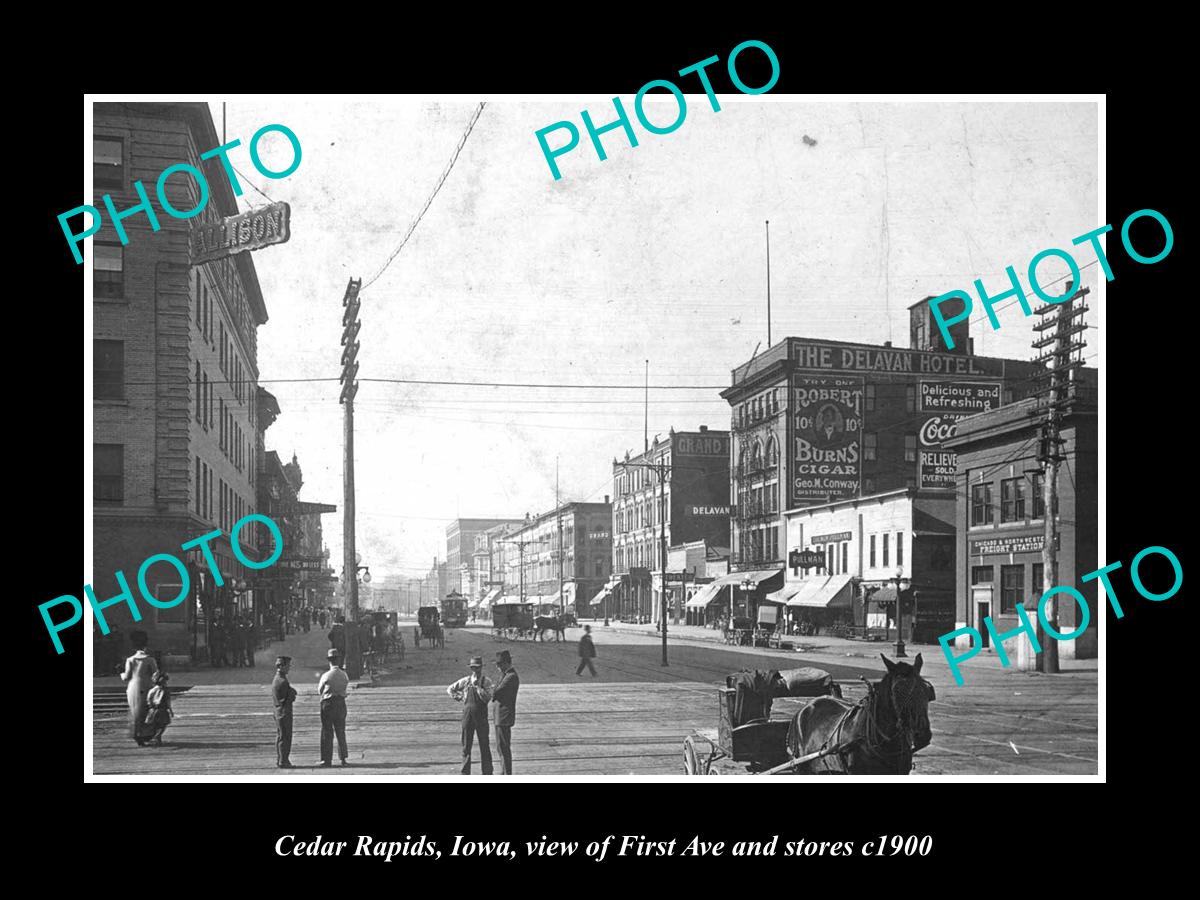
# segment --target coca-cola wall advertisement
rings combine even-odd
[[[791,504],[847,498],[858,495],[861,477],[861,443],[862,439],[864,382],[862,377],[793,376],[794,469],[791,481]]]
[[[937,412],[938,415],[925,419],[919,433],[920,448],[918,456],[918,483],[920,488],[956,488],[957,452],[942,449],[942,443],[955,435],[957,422],[968,415],[997,408],[1001,405],[1001,383],[930,382],[922,381],[920,385],[920,412]]]

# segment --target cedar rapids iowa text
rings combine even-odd
[[[665,841],[648,840],[645,835],[626,835],[619,837],[611,834],[602,840],[589,842],[540,840],[523,843],[526,857],[573,857],[582,847],[586,856],[600,862],[607,856],[611,846],[614,857],[716,856],[853,856],[857,845],[851,841],[780,841],[778,834],[765,841],[753,840],[732,842],[720,841],[705,842],[698,835],[685,843],[673,839]],[[442,858],[442,850],[423,834],[416,840],[407,835],[403,841],[380,841],[369,835],[358,835],[351,856],[381,858],[387,863],[397,856]],[[933,836],[901,835],[880,835],[878,840],[868,840],[858,846],[858,854],[864,856],[927,856],[933,849]],[[321,834],[309,841],[288,833],[277,840],[274,849],[277,856],[314,857],[341,856],[350,845],[349,841],[325,840]],[[511,841],[474,841],[457,834],[448,856],[489,856],[514,860],[518,855]]]

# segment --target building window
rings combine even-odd
[[[1024,588],[1024,565],[1001,565],[1001,613],[1015,613],[1016,605],[1023,602]]]
[[[903,566],[904,562],[904,555],[903,532],[896,532],[896,560],[898,566]]]
[[[94,257],[94,297],[98,299],[111,298],[124,298],[123,275],[123,248],[120,244],[93,243]]]
[[[835,569],[836,557],[834,551],[834,545],[830,544],[826,547],[827,564],[827,574],[836,574]]]
[[[971,569],[971,585],[977,585],[992,584],[994,577],[994,566],[989,565],[987,566],[973,566]]]
[[[877,456],[877,435],[874,433],[863,433],[863,456],[864,460],[876,460]]]
[[[1032,510],[1032,519],[1044,518],[1045,513],[1044,496],[1044,477],[1042,472],[1035,472],[1031,476]]]
[[[202,414],[203,398],[200,367],[199,362],[195,362],[196,407],[195,418],[197,423],[202,422]]]
[[[1044,579],[1044,564],[1035,562],[1032,566],[1032,574],[1031,589],[1036,595],[1040,597],[1043,591]]]
[[[1023,521],[1025,517],[1025,481],[1024,477],[1001,480],[1001,522]]]
[[[845,542],[842,545],[842,570],[844,574],[849,569],[848,562],[848,556],[849,544]]]
[[[119,138],[97,137],[93,139],[93,161],[94,187],[124,187],[123,140]]]
[[[869,495],[875,493],[875,479],[872,477],[867,477],[863,479],[863,491]]]
[[[872,568],[876,567],[876,536],[871,534],[869,542],[869,566]]]
[[[867,384],[865,387],[865,411],[874,411],[876,408],[876,385],[872,384]]]
[[[914,434],[906,434],[904,437],[904,458],[905,462],[915,462],[917,458],[917,436]]]
[[[889,566],[889,534],[885,533],[882,536],[882,559],[883,567],[886,568]]]
[[[124,399],[124,381],[123,342],[110,340],[94,340],[94,399],[99,400]]]
[[[94,499],[100,501],[121,502],[124,498],[123,454],[123,444],[93,444],[94,462],[93,478]]]
[[[906,412],[915,412],[916,408],[916,389],[915,385],[908,385],[906,388]]]
[[[972,485],[971,492],[971,525],[975,526],[992,524],[994,520],[994,512],[992,504],[992,492],[990,483]]]

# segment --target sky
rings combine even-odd
[[[721,96],[717,113],[702,94],[688,96],[687,118],[671,135],[650,135],[634,120],[637,148],[617,129],[602,136],[608,159],[598,160],[580,120],[581,108],[599,125],[615,118],[611,98],[487,101],[446,181],[400,253],[383,269],[448,165],[478,104],[407,98],[262,98],[230,100],[225,105],[226,138],[247,141],[265,123],[287,124],[302,144],[302,164],[286,179],[268,180],[234,156],[246,188],[242,208],[279,200],[291,204],[291,240],[252,254],[270,320],[258,330],[259,382],[278,398],[282,414],[266,433],[266,446],[288,460],[295,452],[305,475],[301,499],[342,505],[342,412],[337,381],[283,382],[340,375],[341,301],[349,278],[377,279],[362,292],[360,387],[355,403],[358,550],[374,574],[417,578],[446,553],[445,527],[456,517],[520,517],[554,508],[556,471],[562,500],[600,500],[612,491],[612,459],[642,449],[645,361],[649,359],[649,433],[729,427],[729,407],[718,395],[735,367],[767,347],[765,225],[770,220],[771,335],[908,345],[908,305],[982,279],[993,295],[1009,289],[1005,266],[1014,265],[1024,285],[1030,258],[1097,227],[1097,108],[1093,103],[892,103],[814,102],[779,96]],[[971,327],[977,355],[1030,359],[1033,319],[1010,304],[993,331],[977,301]],[[534,132],[565,119],[580,128],[581,145],[557,160],[563,176],[555,181]],[[566,384],[569,389],[379,383],[371,378]],[[261,142],[264,163],[281,170],[290,160],[286,139],[272,133]],[[341,561],[341,513],[324,516],[326,543]],[[1098,268],[1090,249],[1075,248],[1086,286],[1096,289]],[[666,124],[677,114],[674,99],[646,103],[650,121]],[[1067,275],[1065,263],[1048,258],[1038,270],[1043,285]],[[1084,358],[1097,365],[1095,330]],[[210,104],[220,130],[220,100]]]

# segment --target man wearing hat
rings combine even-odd
[[[293,719],[293,703],[297,694],[287,678],[290,669],[291,657],[281,655],[275,660],[276,672],[272,686],[272,691],[274,702],[274,715],[277,727],[277,768],[294,768],[289,759],[292,741]]]
[[[469,776],[471,767],[471,749],[474,736],[478,736],[482,775],[493,775],[493,767],[489,744],[489,730],[487,714],[487,707],[492,698],[493,684],[482,672],[483,658],[472,657],[469,663],[471,674],[460,679],[449,686],[446,692],[455,700],[463,703],[462,732],[463,763],[461,773]]]
[[[347,765],[348,751],[345,733],[346,711],[346,695],[350,679],[342,667],[342,653],[336,648],[331,648],[327,653],[330,669],[321,676],[318,685],[318,692],[320,696],[320,714],[322,727],[321,744],[321,767],[328,767],[332,765],[333,738],[336,733],[341,762],[343,766]]]
[[[502,674],[493,692],[493,699],[496,705],[495,723],[498,749],[502,762],[502,775],[512,775],[511,728],[515,723],[515,707],[519,684],[519,677],[512,665],[510,652],[506,649],[496,653],[496,665]]]

